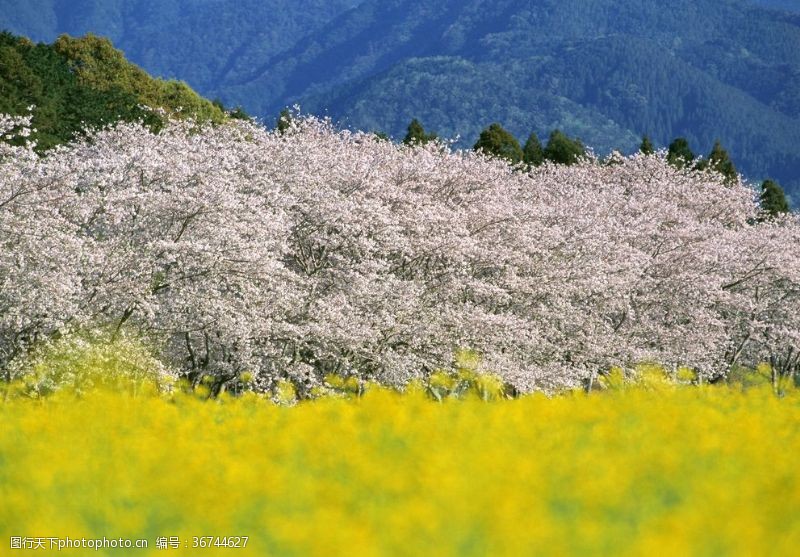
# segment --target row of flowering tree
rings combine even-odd
[[[483,365],[522,391],[579,385],[612,366],[630,367],[645,361],[692,368],[708,380],[725,374],[733,365],[770,361],[785,374],[797,369],[800,339],[800,224],[796,216],[761,219],[754,191],[740,182],[729,184],[716,173],[676,169],[660,154],[590,160],[570,167],[547,164],[525,173],[475,152],[451,152],[445,145],[397,146],[365,134],[335,131],[326,121],[299,118],[280,134],[245,121],[214,127],[174,121],[157,134],[135,124],[122,124],[38,156],[30,145],[0,147],[0,370],[35,345],[71,330],[100,327],[113,331],[134,330],[152,339],[164,358],[194,382],[210,377],[218,388],[252,374],[261,390],[286,376],[306,387],[330,371],[398,384],[450,363],[455,350],[467,348],[481,353]],[[26,119],[0,117],[0,135],[26,135]]]

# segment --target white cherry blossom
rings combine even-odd
[[[441,143],[411,148],[378,140],[368,134],[335,131],[326,121],[299,118],[285,134],[270,133],[252,122],[201,128],[190,122],[173,122],[156,135],[135,124],[120,124],[39,157],[30,145],[0,147],[0,368],[38,341],[70,329],[87,327],[132,328],[155,339],[165,359],[196,381],[211,375],[218,389],[250,370],[263,390],[283,376],[309,382],[331,371],[399,383],[450,364],[455,350],[466,347],[482,353],[484,367],[497,372],[522,391],[573,386],[614,365],[629,367],[644,361],[695,368],[707,380],[725,374],[731,365],[771,361],[785,373],[797,370],[800,339],[800,223],[795,215],[776,221],[760,221],[755,192],[744,183],[728,185],[716,174],[677,170],[666,164],[664,154],[593,160],[571,167],[547,165],[528,173],[472,152],[454,152]],[[30,120],[0,116],[0,135],[24,135]]]

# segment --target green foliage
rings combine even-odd
[[[800,385],[800,375],[794,373],[790,374],[782,374],[774,372],[773,368],[766,362],[760,364],[753,369],[740,366],[736,366],[731,370],[726,378],[726,383],[732,387],[746,391],[750,389],[763,389],[770,388],[777,396],[784,396],[790,391],[795,391]]]
[[[245,120],[249,120],[252,118],[241,106],[237,106],[234,108],[226,111],[227,115],[232,119]]]
[[[201,121],[212,121],[218,123],[224,121],[224,113],[220,108],[191,90],[186,83],[172,80],[166,81],[152,78],[143,70],[127,61],[121,51],[115,49],[109,40],[90,34],[80,38],[73,38],[66,35],[60,36],[53,45],[54,50],[66,58],[71,71],[76,75],[80,83],[100,92],[123,91],[135,96],[140,103],[155,108],[164,108],[173,116],[190,116]]]
[[[544,161],[544,151],[536,133],[531,133],[528,138],[523,148],[523,162],[530,167],[533,166],[540,166]]]
[[[479,373],[472,370],[465,369],[455,372],[437,371],[432,374],[424,386],[426,394],[431,398],[439,402],[449,399],[464,399],[475,398],[485,401],[497,400],[507,398],[511,395],[501,378],[493,374]]]
[[[651,391],[666,391],[680,387],[705,385],[694,370],[683,367],[670,371],[656,363],[642,363],[629,370],[615,367],[600,375],[597,381],[592,384],[592,390],[617,392],[646,390]],[[784,396],[790,391],[796,390],[800,385],[800,377],[796,374],[785,374],[775,373],[769,363],[761,363],[753,369],[736,365],[724,376],[718,377],[713,383],[715,387],[731,387],[737,390],[746,391],[750,389],[771,390],[775,395]]]
[[[511,133],[506,130],[498,123],[493,123],[482,131],[473,149],[495,157],[506,159],[510,164],[516,164],[523,160],[523,152],[518,141]]]
[[[735,366],[728,375],[727,379],[727,383],[732,386],[747,390],[753,388],[761,388],[771,386],[771,371],[768,365],[766,366],[762,365],[753,369],[740,366]]]
[[[222,122],[225,118],[223,110],[194,93],[185,83],[153,79],[142,70],[126,61],[121,52],[115,49],[108,40],[91,35],[78,39],[62,36],[51,46],[43,44],[34,45],[29,40],[0,32],[0,112],[19,115],[27,113],[29,107],[33,106],[33,126],[36,130],[32,137],[40,150],[44,150],[72,139],[87,127],[100,127],[118,120],[130,121],[141,120],[154,129],[160,128],[163,117],[145,107],[164,109],[170,116],[195,118],[200,121]]]
[[[655,149],[649,137],[646,134],[642,139],[639,149],[640,152],[645,155],[651,155],[655,153]]]
[[[277,404],[284,406],[291,406],[297,403],[297,393],[293,383],[287,380],[282,380],[276,385],[274,395],[272,400]]]
[[[293,112],[288,108],[283,108],[277,118],[276,117],[275,129],[279,134],[283,134],[292,128],[295,118]]]
[[[497,375],[481,370],[481,355],[471,350],[458,350],[455,355],[452,370],[437,370],[429,376],[423,387],[426,394],[436,401],[441,402],[447,399],[458,399],[475,398],[485,401],[497,400],[514,396],[516,394]]]
[[[783,190],[779,184],[773,180],[767,179],[761,184],[761,193],[760,197],[762,209],[770,216],[775,217],[781,214],[790,212],[789,204]]]
[[[423,126],[420,121],[415,118],[414,117],[407,128],[407,132],[402,142],[407,145],[423,145],[429,142],[437,139],[437,135],[434,133],[426,133]]]
[[[586,154],[585,148],[580,140],[570,138],[561,131],[557,129],[551,133],[546,147],[544,151],[544,157],[550,161],[559,164],[571,165],[580,161]]]
[[[669,371],[659,364],[653,363],[640,363],[630,370],[626,371],[619,367],[615,367],[599,376],[597,383],[600,390],[620,391],[633,390],[663,391],[679,387],[698,384],[698,374],[690,368],[680,368],[673,371]]]
[[[243,120],[250,120],[251,116],[240,106],[236,106],[235,108],[231,109],[226,108],[222,101],[218,98],[216,98],[211,101],[213,105],[228,116],[229,118]]]
[[[699,161],[696,167],[699,170],[710,170],[715,171],[723,175],[727,183],[734,183],[739,175],[726,150],[722,148],[721,144],[717,139],[707,159]]]
[[[679,137],[672,141],[668,148],[667,161],[677,168],[686,168],[694,161],[695,156],[690,147],[687,139],[683,137]]]
[[[163,391],[169,389],[174,381],[170,372],[152,353],[141,340],[123,332],[116,334],[98,330],[67,335],[40,345],[30,353],[12,362],[10,366],[10,374],[14,381],[10,388],[17,395],[37,398],[62,390],[81,394],[99,387],[117,391],[138,392]]]
[[[503,382],[500,377],[481,368],[481,356],[472,350],[460,350],[456,352],[451,368],[436,370],[423,380],[415,380],[401,388],[394,387],[393,390],[409,393],[421,393],[438,402],[450,399],[454,400],[475,399],[489,401],[515,397],[519,394],[513,387]],[[329,374],[324,377],[324,383],[313,388],[305,395],[311,398],[331,397],[348,399],[362,397],[369,392],[388,388],[377,383],[361,380],[357,377]],[[273,401],[286,405],[294,404],[302,395],[296,385],[287,380],[278,383],[274,388]]]
[[[362,396],[368,387],[364,382],[360,381],[358,377],[352,376],[345,377],[337,374],[329,374],[325,376],[325,385],[323,390],[318,390],[316,394],[330,395],[344,397]]]

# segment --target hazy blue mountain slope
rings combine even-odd
[[[325,26],[318,32],[302,39],[290,49],[279,54],[253,70],[251,74],[221,85],[227,97],[238,99],[251,98],[257,91],[265,93],[258,99],[254,99],[256,112],[267,113],[273,112],[286,100],[319,91],[384,70],[408,58],[436,54],[440,45],[437,39],[458,12],[452,5],[436,2],[415,2],[389,0],[378,2],[367,2],[355,10],[348,11]]]
[[[800,2],[797,0],[749,0],[751,3],[765,7],[787,11],[800,13]]]
[[[478,64],[456,57],[413,58],[397,65],[379,76],[347,85],[325,94],[304,98],[302,105],[306,111],[322,113],[328,108],[332,114],[345,114],[342,123],[360,129],[391,132],[396,138],[401,138],[410,120],[421,114],[425,115],[425,124],[443,137],[461,136],[463,145],[472,145],[483,127],[494,121],[500,122],[513,133],[523,139],[534,129],[546,140],[545,134],[557,127],[580,137],[595,149],[606,151],[615,148],[631,151],[636,148],[641,138],[595,111],[554,92],[545,91],[534,82],[522,84],[504,78],[515,68]],[[486,87],[487,79],[494,81],[496,86]],[[505,99],[505,103],[497,103],[499,97]]]
[[[543,135],[556,126],[578,135],[602,153],[615,146],[627,150],[646,132],[662,147],[678,135],[687,137],[698,154],[706,154],[715,139],[721,139],[743,171],[755,178],[771,175],[796,191],[800,186],[800,164],[796,147],[800,142],[800,26],[792,15],[760,9],[740,1],[676,0],[667,11],[661,2],[596,0],[450,1],[433,4],[419,0],[387,2],[369,0],[358,9],[347,12],[256,70],[250,79],[224,85],[225,98],[248,99],[258,91],[267,93],[255,101],[257,113],[273,114],[284,104],[298,102],[307,110],[327,113],[356,128],[379,129],[400,137],[412,115],[444,135],[461,134],[464,145],[472,145],[480,128],[497,119],[523,139],[531,130]]]
[[[718,138],[742,160],[750,173],[761,174],[770,173],[770,163],[776,161],[765,153],[775,153],[784,158],[798,152],[795,146],[800,145],[800,121],[793,115],[778,112],[746,91],[719,80],[682,59],[647,42],[611,37],[569,47],[555,54],[550,62],[538,70],[537,78],[541,85],[562,93],[584,106],[594,108],[628,129],[639,129],[663,142],[680,135],[687,137],[694,146],[705,150]]]
[[[328,108],[333,115],[343,114],[345,123],[356,128],[388,131],[400,138],[410,118],[424,114],[424,122],[446,137],[460,133],[469,145],[487,122],[499,121],[522,140],[533,130],[543,138],[555,126],[580,137],[601,153],[616,148],[629,151],[635,149],[643,132],[665,143],[678,135],[686,136],[695,149],[706,151],[717,138],[721,139],[746,170],[755,176],[772,174],[790,184],[793,170],[800,167],[796,145],[800,145],[800,120],[779,114],[743,91],[719,81],[651,45],[638,43],[634,51],[618,59],[607,52],[626,48],[612,37],[569,47],[563,52],[531,61],[513,61],[500,65],[482,64],[451,57],[414,59],[379,75],[322,95],[308,97],[302,105],[314,113]],[[652,95],[652,89],[681,90],[681,95]]]
[[[800,2],[773,0],[655,0],[297,0],[0,0],[0,25],[39,39],[51,39],[59,32],[78,34],[91,30],[111,37],[130,59],[156,75],[180,77],[207,96],[221,98],[227,106],[242,104],[248,111],[271,121],[282,107],[299,102],[305,110],[327,114],[352,126],[386,131],[399,137],[412,116],[448,137],[460,133],[463,147],[471,145],[482,127],[498,120],[523,139],[532,130],[544,137],[554,126],[579,136],[601,153],[615,147],[630,150],[646,132],[662,147],[678,135],[687,136],[696,152],[706,154],[715,138],[721,140],[740,168],[754,179],[772,175],[800,197],[800,166],[797,153],[800,105]]]
[[[50,42],[63,32],[78,37],[90,32],[108,37],[133,61],[155,75],[183,79],[206,95],[213,95],[219,82],[289,47],[300,37],[312,32],[342,11],[356,4],[357,0],[31,0],[0,0],[0,27],[28,36],[34,40]]]

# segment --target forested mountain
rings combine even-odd
[[[696,153],[707,153],[716,138],[722,141],[744,172],[753,177],[774,176],[796,192],[800,182],[800,26],[791,16],[746,6],[743,2],[678,1],[665,10],[662,2],[590,1],[450,1],[435,4],[419,0],[388,2],[371,0],[260,68],[248,82],[232,85],[229,95],[246,97],[254,90],[268,91],[257,111],[267,113],[278,108],[267,99],[273,97],[299,102],[307,111],[328,113],[354,127],[384,130],[398,137],[413,115],[444,136],[461,135],[469,146],[488,122],[500,121],[520,139],[534,130],[541,136],[556,127],[581,137],[598,151],[633,150],[644,133],[663,146],[677,136],[685,136]]]
[[[299,37],[315,30],[341,12],[357,4],[357,0],[0,0],[0,27],[28,36],[33,40],[50,42],[63,33],[79,36],[89,32],[106,36],[132,60],[154,75],[184,80],[200,91],[207,94],[229,79],[238,79],[243,69],[259,64],[294,43]]]
[[[413,116],[443,137],[461,136],[463,146],[471,146],[482,128],[496,120],[521,139],[533,131],[543,136],[556,127],[576,136],[602,154],[612,148],[631,152],[645,133],[661,148],[678,136],[685,136],[696,153],[705,155],[719,138],[743,172],[754,179],[772,176],[798,198],[800,191],[800,19],[795,2],[776,0],[676,0],[666,8],[660,0],[356,0],[281,2],[214,0],[0,0],[0,25],[40,40],[65,32],[78,35],[90,31],[109,36],[135,62],[158,75],[182,78],[208,97],[217,97],[272,122],[280,108],[298,102],[305,111],[327,114],[351,127],[383,131],[400,138]]]
[[[94,127],[120,120],[143,120],[156,128],[163,123],[163,117],[150,109],[161,109],[174,116],[191,116],[201,121],[223,121],[226,117],[222,108],[199,96],[183,82],[154,79],[143,70],[127,61],[119,50],[114,49],[109,40],[90,35],[77,40],[64,35],[51,45],[42,43],[35,45],[27,39],[3,31],[0,35],[0,114],[26,115],[32,110],[32,137],[42,150],[65,142],[87,127]]]
[[[800,13],[800,3],[796,0],[749,0],[754,4],[762,6],[791,12],[796,12]]]

